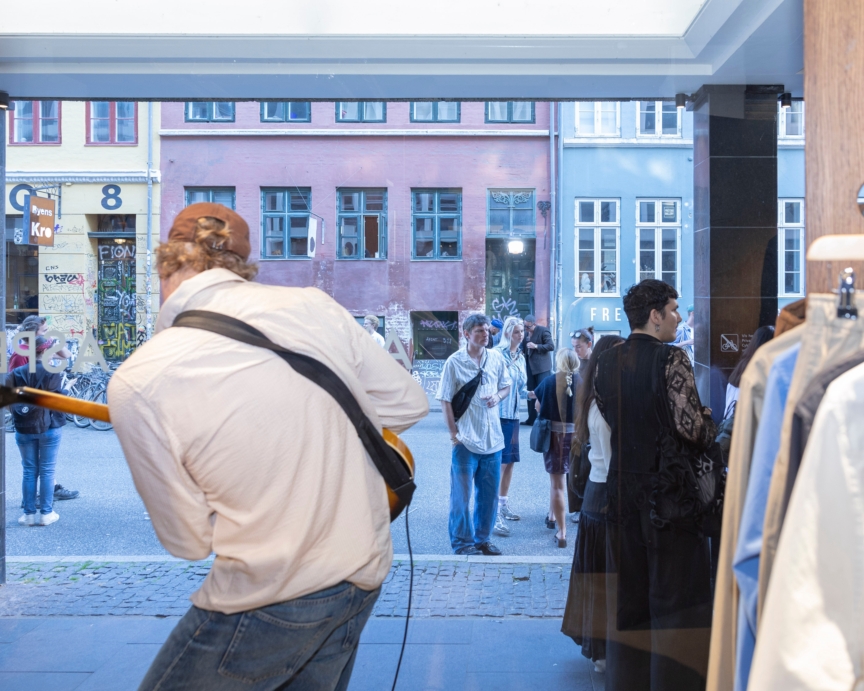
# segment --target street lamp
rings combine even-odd
[[[10,102],[9,94],[4,91],[0,91],[0,109],[6,110],[9,106]]]
[[[508,243],[508,250],[510,254],[521,254],[524,249],[524,245],[523,241],[519,240],[510,240]]]

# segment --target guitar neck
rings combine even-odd
[[[60,394],[27,387],[18,387],[11,389],[5,388],[3,399],[4,405],[19,403],[27,403],[55,411],[89,418],[106,422],[110,422],[109,409],[107,405],[86,401]]]

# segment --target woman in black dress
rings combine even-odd
[[[598,342],[590,358],[582,384],[577,393],[578,414],[573,445],[589,444],[588,457],[591,463],[590,475],[585,488],[579,528],[576,537],[570,583],[561,631],[571,637],[581,648],[581,654],[595,663],[595,671],[605,672],[606,630],[606,516],[608,508],[606,477],[611,456],[610,429],[598,410],[594,393],[594,381],[599,357],[607,350],[624,342],[620,336],[604,336]]]
[[[578,410],[574,394],[581,382],[579,371],[579,358],[572,349],[560,349],[556,355],[556,372],[542,381],[534,392],[537,398],[535,405],[539,418],[549,420],[552,428],[549,449],[543,454],[545,467],[550,477],[550,510],[546,518],[546,526],[551,529],[558,528],[554,538],[559,548],[566,548],[566,475],[569,471],[570,450]]]

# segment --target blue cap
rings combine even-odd
[[[503,322],[497,319],[493,319],[490,324],[495,327],[500,329],[503,328]]]

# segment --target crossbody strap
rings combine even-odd
[[[337,402],[354,426],[362,443],[385,482],[403,503],[408,505],[416,488],[409,471],[399,456],[387,443],[363,411],[350,389],[329,367],[311,357],[291,351],[275,343],[249,324],[224,314],[201,310],[191,310],[180,313],[175,319],[172,326],[194,328],[212,332],[251,345],[271,350],[288,363],[296,372],[317,384]]]

